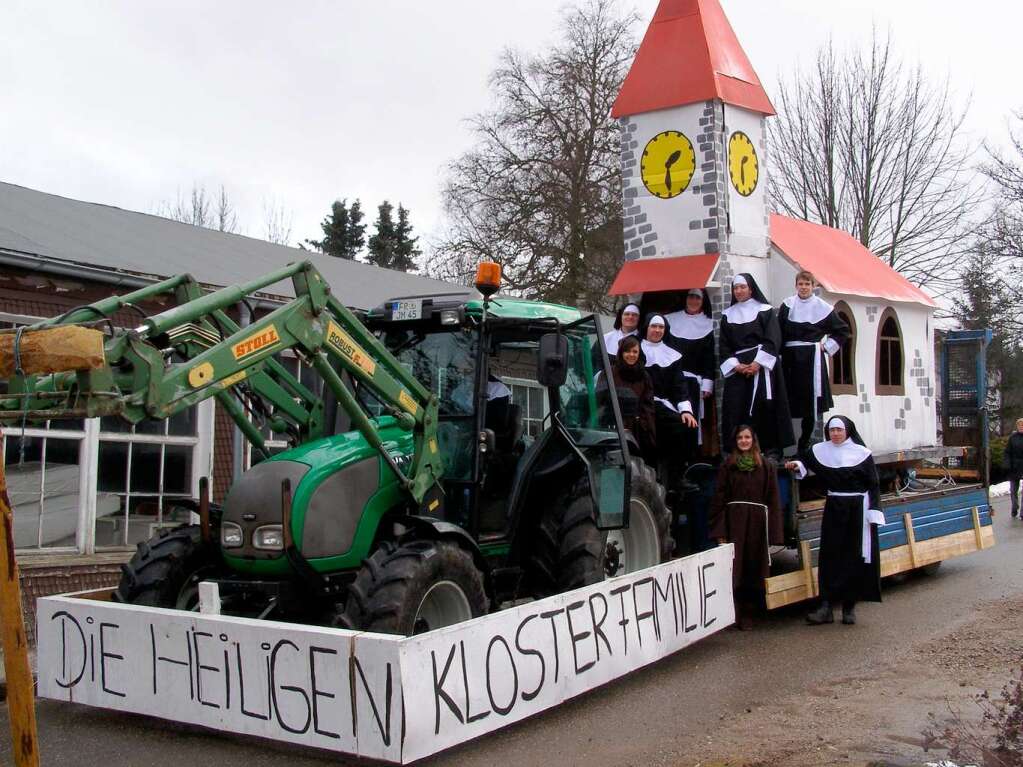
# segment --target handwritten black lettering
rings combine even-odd
[[[435,707],[435,735],[440,733],[440,704],[442,699],[448,708],[456,717],[460,723],[464,725],[464,719],[459,708],[453,699],[443,687],[454,658],[457,647],[452,644],[439,679],[437,673],[437,662],[436,653],[431,650],[431,656],[433,672],[433,687]],[[353,735],[357,734],[353,730]]]
[[[679,617],[678,606],[675,596],[675,591],[673,574],[669,572],[666,579],[667,587],[662,590],[660,581],[655,580],[654,603],[655,608],[654,617],[655,632],[658,642],[662,637],[660,619],[660,611],[658,605],[658,599],[662,602],[670,602],[673,612],[675,636],[679,634]]]
[[[210,671],[220,673],[220,669],[214,666],[204,665],[200,658],[200,654],[199,641],[200,637],[212,639],[213,635],[212,633],[196,630],[192,632],[192,641],[194,652],[196,667],[196,697],[200,704],[204,706],[219,709],[220,705],[211,701],[204,700],[202,693],[202,671]]]
[[[546,672],[546,665],[543,653],[534,648],[528,647],[523,647],[521,641],[521,634],[529,622],[540,617],[536,614],[531,614],[524,619],[517,628],[515,641],[518,652],[523,655],[534,656],[538,659],[540,666],[540,674],[539,681],[534,690],[528,692],[523,690],[521,694],[522,700],[527,702],[533,699],[538,695],[544,684]]]
[[[575,632],[572,622],[572,611],[579,609],[585,606],[586,602],[581,600],[569,604],[566,608],[566,618],[568,626],[569,636],[572,646],[573,662],[575,674],[578,675],[593,667],[597,662],[594,660],[580,666],[578,654],[578,643],[591,635],[591,631]]]
[[[240,646],[239,642],[234,642],[239,690],[239,702],[240,710],[243,715],[248,717],[265,721],[269,721],[271,710],[271,704],[268,698],[266,714],[248,710],[245,701],[245,677]],[[269,671],[268,666],[267,689],[270,690]]]
[[[464,689],[466,722],[470,723],[484,719],[491,713],[489,710],[474,714],[470,710],[470,687],[468,677],[468,669],[466,660],[465,647],[464,641],[460,641],[461,666]]]
[[[650,610],[640,612],[638,605],[638,601],[639,587],[654,583],[654,578],[650,577],[646,577],[635,582],[632,587],[633,603],[635,622],[635,626],[640,647],[643,647],[642,622],[645,620],[655,621],[654,617],[655,613],[654,599],[656,590],[652,588],[650,594]]]
[[[99,628],[100,656],[100,667],[101,687],[104,692],[119,697],[127,697],[124,693],[111,689],[107,686],[106,663],[107,659],[124,660],[123,655],[112,653],[106,651],[105,629],[109,628],[115,630],[121,627],[116,624],[101,622]]]
[[[626,628],[630,620],[625,617],[624,597],[624,593],[630,590],[631,585],[624,585],[611,590],[610,595],[619,597],[620,617],[618,624],[622,627],[623,645],[623,651],[626,656],[628,655],[628,644]]]
[[[486,683],[488,695],[492,709],[500,716],[505,716],[514,708],[518,695],[518,674],[511,649],[506,640],[500,635],[496,635],[490,641],[486,655]],[[502,645],[508,658],[512,674],[512,689],[507,706],[501,706],[495,701],[493,691],[493,682],[494,674],[491,662],[493,648],[499,643]]]
[[[295,685],[281,685],[279,690],[294,693],[302,699],[306,709],[305,720],[301,726],[293,727],[284,720],[278,698],[278,687],[277,680],[278,670],[277,666],[279,653],[283,648],[288,647],[299,653],[299,647],[291,640],[283,639],[276,643],[270,655],[270,686],[273,709],[277,723],[285,731],[295,734],[303,734],[308,731],[311,721],[312,713],[309,697],[303,689]]]
[[[694,622],[690,625],[686,623],[690,613],[688,606],[687,595],[685,585],[685,578],[681,572],[677,574],[677,582],[682,604],[682,619],[684,627],[684,633],[689,633],[697,629],[699,624]]]
[[[607,617],[608,613],[608,606],[606,598],[601,592],[596,592],[590,596],[588,601],[593,629],[596,661],[599,662],[600,658],[600,641],[602,639],[607,650],[608,656],[612,656],[613,652],[609,642],[602,629],[603,624]],[[594,609],[594,603],[598,598],[604,607],[600,619],[598,622]]]
[[[357,735],[356,731],[358,718],[358,702],[356,686],[356,672],[370,704],[373,715],[385,746],[390,746],[391,740],[391,716],[393,693],[393,682],[392,667],[390,663],[386,663],[384,702],[384,717],[382,718],[374,696],[361,663],[355,654],[350,656],[350,666],[349,673],[351,689],[352,707],[353,734]]]
[[[557,627],[555,620],[556,616],[564,611],[562,607],[558,609],[550,611],[543,612],[539,615],[543,619],[549,620],[551,626],[553,643],[554,665],[554,683],[558,683],[560,664],[560,656]]]
[[[320,728],[318,701],[319,698],[335,699],[336,695],[319,689],[317,685],[316,664],[316,654],[337,656],[337,651],[333,649],[314,646],[309,646],[309,662],[311,682],[310,688],[312,703],[313,729],[317,734],[323,735],[331,738],[340,739],[339,733]]]
[[[86,666],[86,640],[85,633],[76,618],[66,611],[56,612],[51,616],[51,620],[60,620],[61,634],[61,677],[55,680],[60,687],[68,689],[77,685],[84,675]],[[68,623],[72,624],[78,633],[82,656],[82,665],[73,679],[69,679],[70,674],[68,670],[70,657],[67,633]]]
[[[711,597],[717,594],[716,590],[707,591],[707,571],[715,566],[715,563],[711,562],[702,565],[700,571],[701,607],[701,619],[704,629],[710,626],[716,621],[716,617],[712,617],[708,619],[709,614],[707,607],[709,601]]]

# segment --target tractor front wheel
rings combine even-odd
[[[135,553],[127,564],[122,565],[122,576],[113,597],[115,602],[188,610],[198,609],[198,583],[217,570],[219,558],[215,547],[202,541],[199,525],[186,525],[169,530],[160,530],[157,536],[139,544]]]
[[[482,576],[471,555],[456,544],[448,541],[416,540],[401,544],[386,541],[366,560],[350,587],[344,606],[336,615],[333,623],[336,627],[402,635],[413,635],[472,619],[487,613],[489,605]]]
[[[608,533],[605,557],[605,572],[608,577],[627,574],[668,561],[671,557],[675,544],[671,532],[671,513],[666,504],[664,487],[657,482],[654,470],[634,456],[631,460],[631,486],[629,524],[627,528],[613,530]]]

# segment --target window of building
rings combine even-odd
[[[543,424],[548,412],[546,390],[534,381],[525,379],[505,378],[504,381],[512,391],[512,402],[520,407],[521,416],[523,427],[523,433],[535,438],[543,432]]]
[[[903,366],[904,357],[901,330],[896,313],[889,306],[881,315],[879,322],[879,332],[876,359],[876,392],[880,395],[904,395]]]
[[[855,369],[855,352],[857,336],[855,319],[851,308],[843,301],[838,301],[835,306],[836,314],[850,327],[850,339],[830,358],[831,370],[831,387],[833,394],[856,394]]]
[[[2,446],[13,515],[16,547],[20,550],[37,550],[91,553],[98,548],[126,548],[153,535],[160,527],[173,526],[189,520],[189,510],[175,505],[175,500],[197,496],[199,476],[211,473],[213,406],[210,400],[166,420],[132,425],[116,418],[61,420],[14,426],[4,431]],[[33,323],[41,318],[0,313],[0,327],[10,328]]]

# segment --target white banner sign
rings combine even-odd
[[[734,622],[731,588],[732,546],[723,547],[423,635],[407,638],[119,604],[65,596],[38,600],[38,682],[39,696],[126,711],[405,764],[517,721],[653,662]]]

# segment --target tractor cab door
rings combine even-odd
[[[551,409],[551,424],[555,432],[585,464],[589,478],[590,490],[597,513],[597,526],[601,529],[615,529],[627,526],[629,521],[630,474],[625,434],[598,318],[592,315],[565,327],[562,331],[567,340],[567,373],[563,385],[550,389]]]

